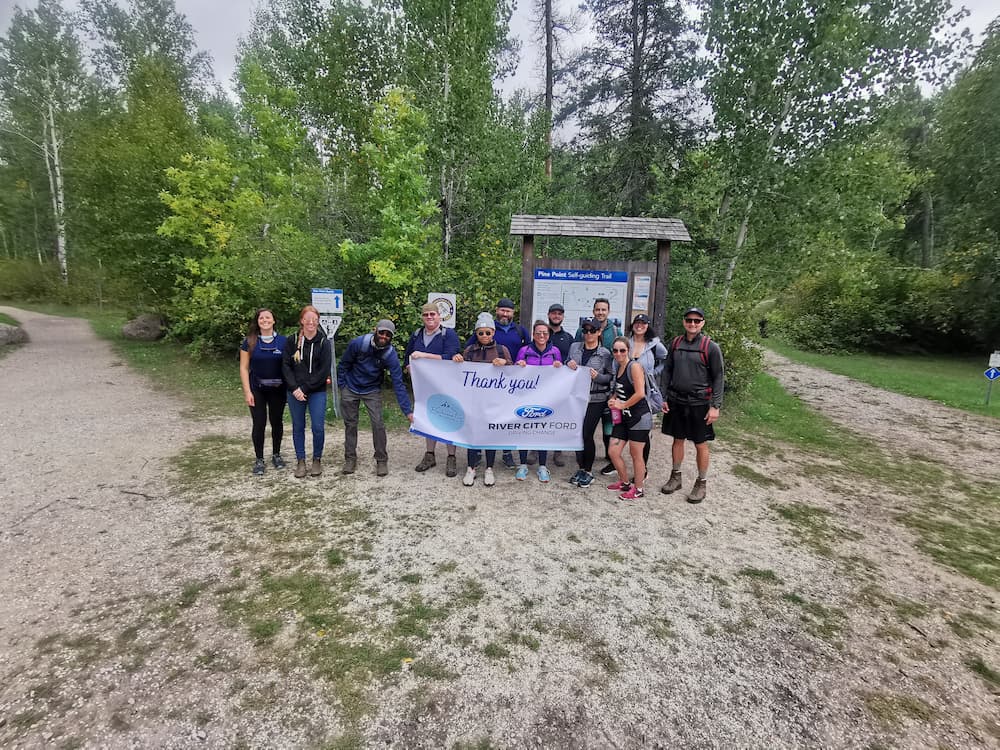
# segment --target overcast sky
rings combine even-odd
[[[234,70],[237,40],[248,31],[254,9],[260,4],[255,0],[176,0],[176,8],[186,16],[194,29],[199,48],[206,50],[213,56],[213,69],[217,78],[227,89]],[[529,40],[533,33],[531,26],[531,0],[520,0],[512,20],[512,31],[523,41],[519,69],[513,81],[505,82],[503,89],[509,92],[519,87],[540,90],[540,52]],[[967,22],[979,41],[986,27],[998,13],[996,0],[966,0],[963,4],[972,12]],[[0,0],[0,27],[5,33],[14,7],[31,8],[36,6],[38,0]],[[64,8],[75,10],[78,4],[77,0],[63,0]],[[561,0],[565,4],[577,5],[569,0]]]

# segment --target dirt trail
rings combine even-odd
[[[889,454],[922,458],[952,467],[969,476],[992,481],[1000,480],[1000,423],[987,417],[981,417],[926,400],[893,393],[823,370],[796,363],[772,352],[766,352],[766,368],[781,381],[785,389],[851,431],[874,438]]]
[[[0,308],[25,324],[32,342],[1,358],[0,495],[0,746],[9,747],[601,747],[1000,747],[997,692],[965,665],[971,655],[1000,667],[997,592],[931,560],[894,514],[912,500],[886,487],[858,502],[856,484],[802,473],[810,459],[785,446],[764,456],[751,439],[715,445],[708,503],[695,507],[655,491],[669,469],[669,444],[656,436],[646,502],[626,505],[599,486],[582,491],[565,482],[573,467],[554,469],[551,485],[516,481],[502,469],[492,490],[445,478],[440,447],[436,470],[413,473],[424,442],[402,433],[390,434],[390,476],[379,480],[366,460],[351,478],[335,474],[343,438],[335,424],[327,429],[327,470],[319,480],[295,481],[287,471],[251,478],[248,423],[186,419],[186,405],[155,391],[124,367],[84,322]],[[891,437],[894,452],[935,457],[984,481],[998,478],[985,447],[997,444],[997,427],[931,404],[875,391],[842,378],[772,358],[768,366],[791,390],[854,430]],[[877,408],[883,417],[873,421],[841,407],[848,400]],[[963,429],[976,431],[982,445],[951,449]],[[183,472],[171,472],[168,461],[182,452],[189,464]]]

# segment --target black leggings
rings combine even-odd
[[[265,428],[269,417],[271,427],[273,454],[280,453],[283,431],[283,415],[286,402],[286,391],[284,387],[264,388],[252,391],[254,397],[255,405],[250,408],[252,419],[252,439],[256,457],[261,460],[264,455]]]
[[[583,423],[583,443],[584,447],[582,451],[576,451],[577,463],[579,468],[589,472],[592,470],[596,454],[596,447],[594,437],[594,433],[597,426],[601,421],[601,417],[607,405],[603,402],[591,403],[587,406]],[[610,435],[606,439],[606,447],[610,439]]]

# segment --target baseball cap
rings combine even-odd
[[[596,330],[600,330],[601,326],[599,321],[595,318],[582,318],[580,322],[581,329],[582,328],[590,327]]]
[[[636,323],[643,323],[650,324],[650,319],[645,313],[640,313],[635,316],[633,320],[633,325]]]
[[[394,323],[387,319],[382,319],[376,324],[375,331],[387,331],[392,334],[394,334],[396,329]]]
[[[556,311],[561,312],[565,312],[565,309],[563,305],[559,303],[555,303],[549,306],[548,312],[550,313]]]
[[[686,316],[692,313],[695,313],[705,319],[705,314],[701,308],[695,307],[690,307],[684,311],[683,315]]]

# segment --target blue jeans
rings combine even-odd
[[[322,458],[325,439],[325,416],[327,401],[327,392],[324,390],[308,394],[306,401],[299,401],[288,391],[287,399],[292,425],[292,432],[293,444],[297,460],[305,460],[306,456],[305,447],[305,430],[306,412],[308,408],[312,434],[312,458]]]

